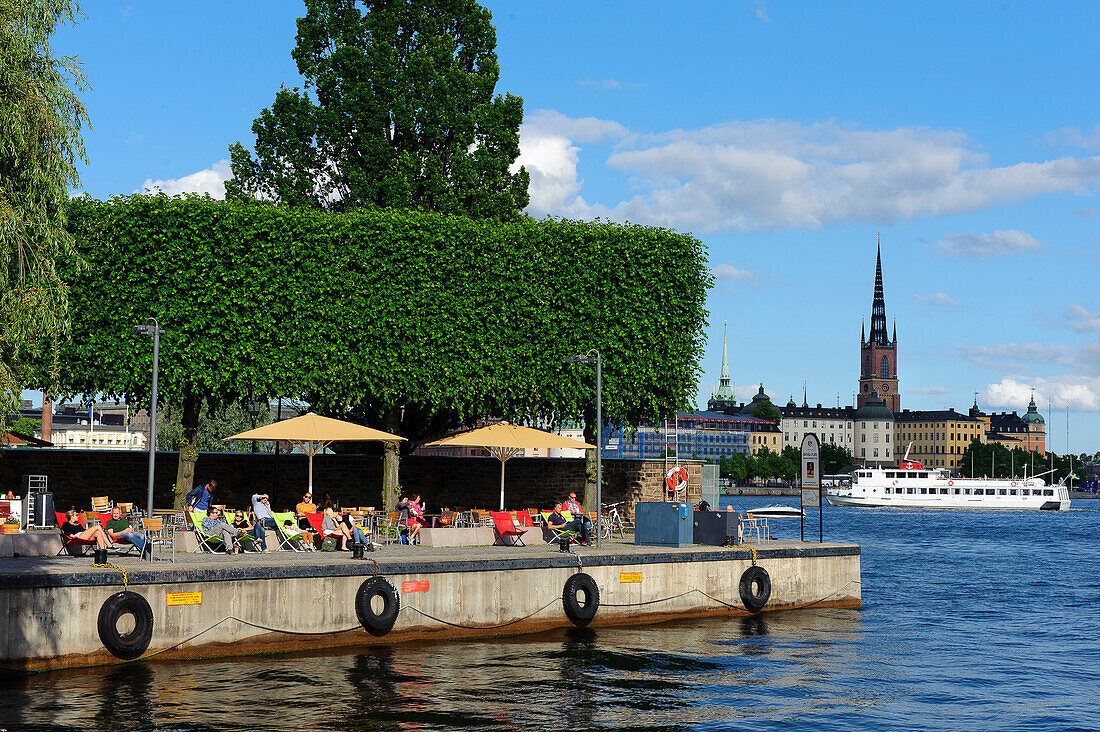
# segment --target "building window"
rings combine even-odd
[[[866,450],[865,448],[861,448],[861,457],[866,457]]]
[[[874,451],[874,457],[877,458],[879,457],[879,452],[878,448],[875,448]]]
[[[888,359],[886,356],[882,356],[880,362],[880,377],[886,379],[889,375],[889,368]]]
[[[866,433],[862,433],[864,434],[861,434],[861,442],[865,443],[866,441]]]

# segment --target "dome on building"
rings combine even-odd
[[[766,402],[770,403],[770,398],[765,394],[763,385],[760,384],[758,392],[752,399],[750,404],[746,405],[741,411],[742,414],[749,415],[754,414],[758,406],[762,403]]]
[[[797,405],[795,403],[793,399],[793,395],[791,395],[787,404],[786,405],[787,408],[796,408]]]
[[[1034,399],[1033,394],[1029,404],[1027,413],[1021,418],[1028,424],[1036,424],[1041,425],[1045,424],[1044,418],[1038,413]]]
[[[893,421],[894,417],[893,413],[887,408],[884,401],[878,395],[876,390],[872,389],[870,395],[865,401],[864,405],[855,411],[854,415],[854,419],[859,420],[886,420]]]

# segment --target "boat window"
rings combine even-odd
[[[887,471],[886,474],[886,478],[890,479],[896,477],[896,473],[895,472]]]
[[[1046,496],[1053,496],[1053,490],[1051,489],[1047,489],[1043,491],[1043,495]]]
[[[957,488],[953,488],[952,491],[954,495],[960,495],[961,491],[961,490]]]
[[[929,476],[927,472],[922,472],[918,474],[919,479],[920,478],[928,478]]]
[[[915,489],[911,487],[907,488],[907,493],[909,494],[913,494],[915,493]]]
[[[1017,495],[1017,491],[1016,489],[1012,489],[1010,490],[1009,491],[1009,495],[1015,496]]]
[[[972,494],[972,490],[968,488],[963,492],[967,495],[971,495]]]
[[[948,494],[948,489],[946,488],[940,488],[939,491],[939,493],[944,495]]]
[[[999,495],[1007,495],[1007,493],[1006,489],[999,489],[998,492]]]
[[[922,486],[919,490],[920,494],[922,495],[926,495],[927,493],[927,488],[923,487]]]
[[[1030,494],[1030,490],[1028,489],[1022,489],[1021,491],[1021,495],[1024,496],[1029,496]]]
[[[908,472],[910,473],[906,473],[905,477],[911,478],[915,478],[916,476],[916,474],[912,472]]]

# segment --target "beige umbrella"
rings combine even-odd
[[[500,422],[489,426],[472,430],[425,444],[432,446],[459,446],[482,447],[486,449],[501,462],[500,497],[500,510],[504,511],[504,463],[509,459],[521,454],[527,448],[554,448],[595,449],[594,445],[541,430],[511,424],[507,422]]]
[[[362,441],[405,441],[404,437],[349,422],[308,413],[299,417],[273,423],[225,438],[225,440],[260,440],[292,442],[309,455],[309,489],[312,493],[312,468],[314,455],[333,442]]]

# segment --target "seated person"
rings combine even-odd
[[[710,504],[705,500],[700,500],[700,501],[696,509],[701,512],[708,512],[712,510]]]
[[[563,507],[559,505],[554,508],[547,518],[547,525],[552,529],[556,531],[560,531],[564,530],[576,532],[580,538],[580,544],[588,545],[588,535],[587,524],[579,518],[575,518],[571,521],[567,521],[562,514]]]
[[[111,540],[102,527],[98,525],[87,527],[82,526],[79,522],[79,512],[71,508],[66,514],[66,522],[60,528],[63,534],[69,537],[75,537],[86,541],[95,540],[99,549],[106,549],[111,544]]]
[[[312,543],[312,538],[310,534],[301,530],[289,519],[284,521],[282,529],[288,541],[298,546],[302,545],[307,541]]]
[[[225,545],[227,554],[232,555],[240,551],[236,541],[237,537],[245,535],[245,530],[237,529],[224,521],[221,514],[221,510],[212,506],[207,516],[202,519],[202,530],[208,536],[216,536],[221,538]]]
[[[400,515],[399,526],[408,528],[407,541],[411,544],[418,541],[418,535],[421,529],[421,524],[415,517],[415,513],[417,509],[413,507],[413,501],[406,496],[402,496],[399,502],[394,507],[401,512]]]
[[[312,496],[310,492],[306,492],[303,496],[303,500],[296,506],[295,511],[298,521],[299,527],[306,530],[310,529],[310,525],[306,514],[316,512],[316,506],[312,501]]]
[[[586,525],[586,536],[590,529],[592,521],[581,505],[577,500],[575,491],[571,491],[561,507],[561,509],[572,514],[574,520],[580,520]]]
[[[347,550],[347,540],[352,537],[352,533],[337,517],[334,511],[331,507],[324,508],[322,524],[322,535],[326,538],[329,536],[336,536],[340,538],[341,542],[341,550]]]
[[[105,524],[106,532],[113,542],[121,538],[134,545],[138,550],[142,558],[146,558],[146,539],[144,535],[133,530],[128,519],[123,518],[120,506],[115,506],[112,510],[112,519]]]
[[[259,544],[261,552],[266,548],[266,529],[277,530],[277,525],[271,511],[270,500],[268,494],[253,494],[251,499],[252,507],[252,512],[255,518],[255,531],[254,535]]]
[[[253,537],[252,547],[254,551],[263,551],[263,546],[259,543],[256,531],[256,526],[250,521],[248,516],[241,510],[235,511],[234,519],[231,523],[231,526],[239,531],[243,531],[247,534]]]

